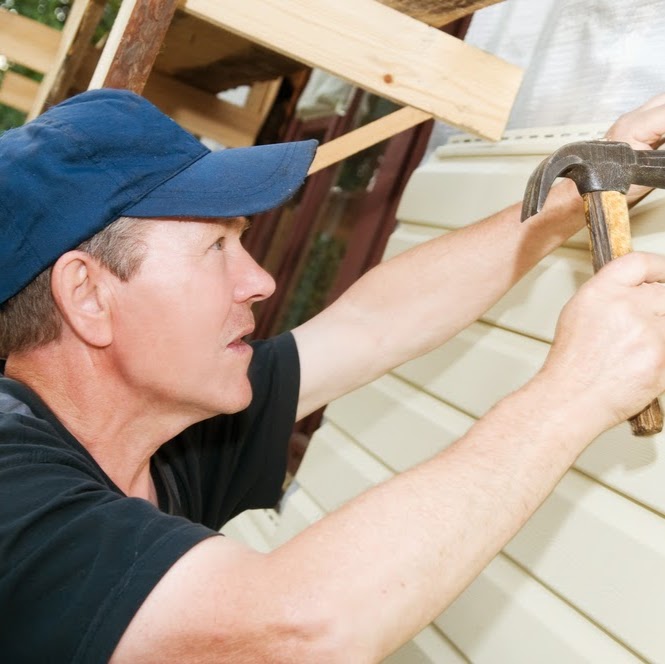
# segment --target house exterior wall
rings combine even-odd
[[[585,451],[543,505],[466,591],[424,631],[387,660],[392,664],[473,662],[480,664],[540,664],[665,662],[665,434],[646,439],[633,438],[627,423],[602,435]],[[499,399],[527,381],[541,365],[547,353],[561,307],[592,273],[585,230],[549,256],[483,317],[445,345],[329,405],[280,511],[260,510],[239,516],[224,531],[267,552],[364,490],[428,458],[458,438]],[[413,175],[397,211],[400,223],[387,247],[385,259],[440,233],[450,232],[521,198],[527,178],[542,158],[564,143],[602,136],[598,125],[511,131],[498,145],[461,137],[435,152]],[[632,211],[634,248],[665,253],[665,192],[654,192]]]

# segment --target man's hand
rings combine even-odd
[[[610,127],[605,136],[607,140],[624,142],[629,144],[635,149],[646,150],[659,148],[665,141],[665,94],[661,94],[652,98],[637,108],[620,116],[614,124]],[[627,196],[629,205],[636,203],[652,189],[634,184],[630,189]]]
[[[633,416],[665,390],[665,283],[665,257],[647,253],[633,253],[610,262],[584,285],[563,309],[557,328],[554,342],[541,374],[561,389],[568,390],[572,398],[581,398],[595,405],[589,417],[598,418],[600,428],[609,428]]]
[[[499,299],[535,264],[585,225],[581,199],[572,181],[566,179],[551,190],[543,211],[524,224],[520,223],[521,202],[476,223],[420,245],[378,266],[365,275],[329,308],[294,331],[301,358],[301,397],[298,413],[301,417],[334,399],[372,380],[401,363],[425,353],[443,343],[476,320]],[[665,130],[665,97],[664,93],[619,118],[608,131],[607,138],[627,142],[637,149],[649,149],[661,144]],[[629,192],[629,203],[634,203],[650,191],[647,187],[634,187]]]

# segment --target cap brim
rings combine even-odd
[[[209,218],[245,216],[259,213],[278,207],[291,198],[303,183],[317,147],[317,140],[309,140],[279,144],[227,149],[208,153],[171,178],[152,190],[140,200],[123,210],[122,216],[151,217],[196,217]]]

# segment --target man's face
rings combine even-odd
[[[253,331],[254,323],[250,305],[271,295],[275,286],[272,277],[257,265],[241,245],[240,237],[245,227],[245,219],[218,221],[145,220],[146,257],[138,273],[127,282],[114,281],[113,344],[109,349],[125,380],[138,390],[140,400],[200,419],[216,414],[236,412],[246,407],[251,399],[251,388],[246,374],[253,350],[241,339]]]

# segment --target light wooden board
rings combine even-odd
[[[596,626],[568,604],[532,578],[500,553],[467,589],[434,623],[475,664],[494,664],[506,662],[512,664],[588,664],[592,662],[607,664],[635,664],[642,661]]]
[[[504,550],[524,568],[639,655],[650,662],[665,662],[665,639],[663,635],[663,617],[665,613],[665,519],[627,500],[574,471],[570,471],[550,497]]]
[[[321,68],[354,84],[403,105],[411,106],[473,133],[497,140],[501,136],[521,79],[521,71],[516,67],[373,0],[347,0],[340,2],[325,0],[255,0],[250,3],[239,3],[232,0],[186,0],[184,6],[186,11],[259,44],[315,67]]]
[[[0,54],[4,54],[9,61],[22,65],[41,73],[47,72],[51,66],[57,52],[61,34],[58,30],[45,25],[39,22],[1,8],[0,9]]]
[[[43,112],[47,107],[64,99],[78,69],[82,62],[97,26],[102,18],[105,3],[100,0],[75,0],[71,6],[59,41],[57,50],[42,81],[37,95],[30,109],[27,120],[31,120]]]
[[[372,457],[352,440],[329,423],[325,423],[313,436],[296,476],[296,481],[324,511],[330,512],[374,485],[390,478],[393,474],[386,466]]]
[[[0,103],[16,109],[27,114],[31,107],[39,88],[39,83],[27,77],[8,70],[5,74],[0,85]]]
[[[228,147],[239,147],[252,145],[260,127],[257,115],[246,111],[241,107],[220,99],[209,93],[198,89],[153,70],[144,92],[145,96],[165,113],[188,130],[198,135],[213,139]]]
[[[439,0],[435,1],[429,0],[379,0],[384,4],[406,14],[435,27],[440,27],[480,9],[501,0]]]

